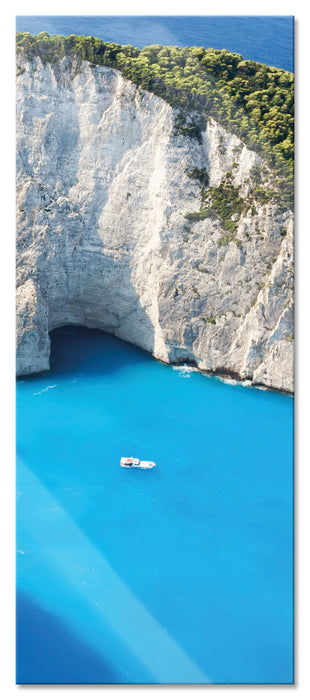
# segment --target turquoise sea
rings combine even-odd
[[[187,368],[176,368],[159,363],[144,352],[100,331],[69,327],[52,332],[52,371],[17,382],[17,683],[179,683],[290,684],[293,680],[293,397],[223,382]],[[132,456],[156,461],[156,468],[146,471],[122,469],[119,465],[120,456]]]

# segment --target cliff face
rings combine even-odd
[[[255,196],[255,173],[265,164],[236,137],[224,131],[214,120],[210,120],[200,142],[176,131],[174,110],[160,98],[139,89],[114,69],[88,65],[76,66],[66,57],[56,68],[37,59],[30,63],[19,58],[17,85],[17,302],[18,308],[17,373],[21,375],[49,368],[49,330],[70,323],[103,329],[140,346],[165,362],[194,361],[201,370],[235,375],[239,378],[285,391],[293,391],[293,215],[270,199],[263,204]],[[242,212],[231,216],[236,225],[231,235],[214,209],[196,221],[189,215],[209,206],[201,203],[201,182],[197,174],[207,172],[210,188],[218,188],[227,181],[242,200]],[[270,176],[265,166],[266,183]]]

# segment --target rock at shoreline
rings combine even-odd
[[[30,278],[23,284],[18,287],[16,295],[17,314],[16,365],[16,371],[17,375],[25,375],[43,371],[49,369],[50,341],[48,331],[48,311],[39,289],[35,285],[34,281]]]

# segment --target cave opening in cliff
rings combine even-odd
[[[51,348],[50,355],[50,372],[59,374],[87,371],[87,374],[110,373],[117,370],[121,366],[137,364],[150,355],[144,350],[103,330],[75,324],[67,324],[50,331]]]

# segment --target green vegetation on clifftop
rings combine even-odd
[[[65,56],[70,56],[79,62],[86,60],[95,65],[104,65],[120,70],[124,76],[142,88],[161,97],[178,110],[176,128],[182,133],[201,141],[201,132],[205,129],[207,117],[212,116],[229,131],[237,135],[251,148],[263,156],[276,175],[276,183],[286,204],[293,205],[294,112],[294,75],[286,71],[243,59],[241,55],[232,53],[226,50],[198,47],[179,48],[156,45],[146,47],[140,50],[129,45],[124,46],[105,42],[97,38],[72,35],[68,37],[58,36],[49,36],[45,31],[35,36],[25,33],[17,33],[17,48],[23,48],[26,57],[31,60],[39,56],[43,62],[57,63]]]

